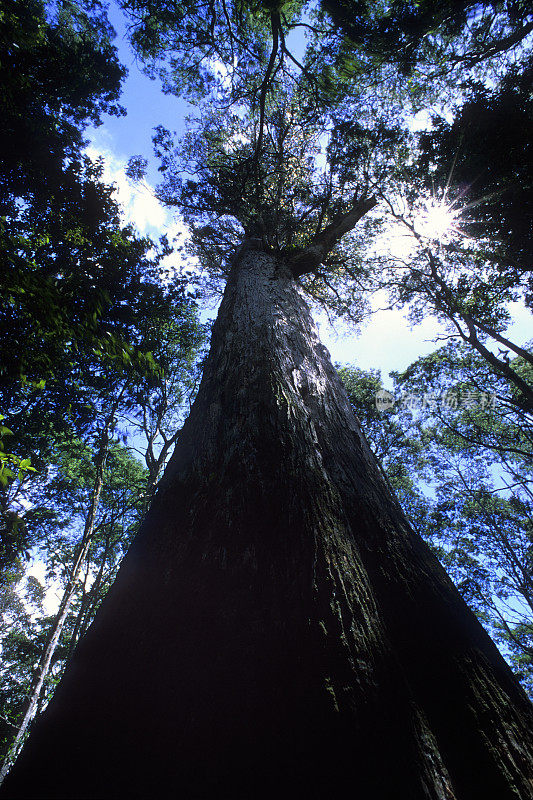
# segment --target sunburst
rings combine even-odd
[[[414,226],[418,234],[424,238],[445,243],[450,241],[458,236],[462,234],[458,222],[461,211],[453,208],[453,204],[448,203],[444,197],[442,200],[432,197],[427,200],[416,214],[414,221]]]

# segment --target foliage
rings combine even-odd
[[[404,373],[394,375],[396,406],[384,412],[376,409],[375,395],[382,387],[379,375],[345,367],[339,371],[374,452],[378,455],[408,517],[433,548],[464,597],[503,650],[526,689],[530,692],[533,670],[531,643],[531,616],[533,609],[531,561],[533,550],[531,475],[533,432],[530,415],[512,403],[512,392],[502,377],[492,371],[485,361],[463,345],[450,344],[413,363]]]
[[[187,295],[185,281],[173,278],[162,283],[161,262],[172,251],[164,240],[157,246],[120,223],[120,210],[111,187],[102,183],[102,163],[93,163],[83,154],[83,127],[89,123],[98,124],[102,113],[123,113],[117,103],[123,71],[110,40],[113,32],[99,3],[92,3],[83,10],[70,2],[51,6],[28,0],[4,13],[0,22],[0,37],[9,44],[12,61],[1,60],[0,77],[3,87],[0,141],[14,141],[16,147],[5,147],[6,157],[0,172],[0,256],[2,260],[2,303],[0,307],[0,406],[5,416],[5,428],[15,432],[10,438],[10,452],[2,458],[3,476],[10,480],[0,488],[0,503],[6,543],[2,558],[29,551],[36,541],[25,501],[31,470],[45,471],[57,441],[62,435],[89,435],[103,409],[127,380],[128,388],[122,399],[122,410],[134,407],[141,388],[160,382],[162,365],[157,365],[152,355],[153,341],[142,340],[145,317],[161,320],[172,317],[180,330],[182,358],[189,360],[199,338],[193,300]]]
[[[165,92],[184,96],[195,102],[230,102],[237,105],[253,104],[260,105],[271,78],[277,75],[280,79],[291,78],[288,65],[294,57],[288,50],[281,19],[291,20],[297,17],[305,3],[300,0],[277,3],[235,2],[231,0],[217,0],[210,2],[187,0],[177,3],[160,0],[154,3],[143,0],[121,0],[121,6],[130,20],[130,32],[132,45],[143,61],[149,74],[161,78]],[[269,51],[269,44],[273,44],[275,58]],[[278,54],[282,63],[274,64]]]
[[[477,67],[477,75],[484,74],[480,67],[490,70],[489,74],[499,77],[509,61],[518,56],[533,30],[533,20],[529,4],[525,2],[508,3],[503,0],[486,0],[480,3],[473,0],[424,0],[420,2],[393,2],[378,3],[348,0],[322,0],[321,7],[337,28],[340,45],[337,58],[340,67],[349,72],[352,65],[350,57],[355,49],[363,50],[378,64],[395,63],[404,76],[419,85],[422,79],[434,87],[437,82],[465,80],[465,75]]]
[[[6,453],[4,447],[3,439],[7,436],[13,435],[12,431],[4,425],[0,425],[0,462],[0,486],[5,487],[10,481],[16,477],[20,482],[28,471],[35,471],[35,468],[31,467],[31,463],[30,459],[22,459],[11,453]],[[0,421],[4,419],[3,415],[0,415]]]
[[[526,288],[526,298],[531,299],[530,269],[533,258],[533,240],[529,223],[532,213],[533,160],[529,148],[530,133],[533,120],[533,102],[531,95],[533,67],[531,59],[519,68],[510,69],[495,90],[475,84],[467,101],[460,109],[452,123],[436,117],[432,130],[421,136],[420,173],[440,183],[451,183],[457,196],[461,227],[472,237],[481,242],[484,253],[493,263],[493,276],[500,290],[510,287]]]

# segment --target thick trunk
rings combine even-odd
[[[199,393],[141,532],[125,560],[116,581],[5,785],[6,797],[334,798],[346,795],[362,800],[529,799],[532,791],[531,706],[500,655],[423,542],[410,530],[362,437],[345,394],[290,270],[267,254],[248,250],[234,267],[213,333],[211,351]]]

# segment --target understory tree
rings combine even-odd
[[[100,565],[94,565],[92,553],[101,537],[101,503],[110,492],[115,475],[108,476],[108,463],[113,453],[112,446],[118,434],[126,441],[134,423],[143,430],[146,438],[136,437],[137,449],[144,455],[149,470],[142,481],[137,478],[127,490],[136,499],[137,523],[148,506],[168,452],[168,442],[158,442],[170,415],[176,425],[191,378],[196,351],[201,342],[202,332],[192,308],[178,290],[160,294],[150,292],[150,299],[160,302],[145,306],[141,297],[137,301],[141,316],[137,322],[134,314],[128,314],[127,348],[111,354],[109,346],[98,357],[99,372],[89,373],[81,386],[87,395],[91,388],[90,425],[86,422],[83,442],[73,441],[74,452],[81,447],[85,458],[85,471],[75,467],[76,458],[69,459],[69,431],[53,431],[52,441],[47,441],[48,465],[29,481],[21,477],[4,489],[4,495],[18,511],[13,513],[25,541],[32,541],[34,558],[46,565],[49,582],[54,580],[58,550],[66,552],[65,575],[58,608],[53,617],[40,625],[40,638],[32,646],[39,654],[38,663],[30,669],[31,679],[24,689],[26,697],[15,716],[11,715],[10,727],[17,732],[2,767],[5,774],[25,737],[28,727],[44,700],[51,667],[55,662],[58,674],[56,651],[61,642],[71,650],[87,626],[113,578],[118,563],[137,527],[130,525],[127,537],[111,542],[109,530]],[[81,584],[89,597],[82,599],[79,619],[68,636],[63,633]],[[6,567],[17,560],[4,547],[4,573],[10,581],[11,570]],[[171,337],[157,341],[156,361],[150,349],[156,336],[167,333],[169,326],[173,333]],[[157,411],[155,426],[147,426],[147,418],[154,407]],[[74,544],[70,546],[73,534],[64,530],[66,523],[75,530]],[[131,476],[140,466],[135,460],[130,468]],[[58,517],[58,508],[62,508],[62,517]],[[173,430],[174,441],[179,430]],[[81,498],[74,491],[78,486]]]
[[[417,426],[422,436],[425,465],[421,473],[434,488],[435,498],[432,539],[439,548],[441,560],[463,595],[506,654],[526,689],[531,693],[531,678],[533,598],[531,575],[532,540],[531,449],[533,440],[531,414],[518,403],[515,387],[467,348],[450,344],[418,362],[397,378],[397,393],[421,396],[423,386],[426,400],[417,413]],[[531,367],[518,357],[511,362],[514,369],[531,383]]]
[[[380,377],[351,367],[339,371],[373,450],[380,459],[403,508],[415,528],[433,548],[467,602],[502,649],[525,688],[531,694],[531,660],[532,602],[531,569],[532,546],[531,527],[531,449],[533,440],[530,415],[513,402],[513,387],[464,345],[449,344],[412,364],[404,373],[394,375],[394,385],[387,409],[378,406],[375,398],[384,392]],[[513,366],[527,375],[527,364]]]
[[[228,2],[157,4],[124,2],[131,15],[133,41],[172,91],[208,98],[197,125],[178,147],[161,127],[154,138],[165,178],[158,195],[181,210],[193,229],[192,248],[214,283],[226,284],[198,394],[145,521],[91,627],[76,649],[59,687],[6,782],[4,797],[139,797],[180,794],[186,797],[338,797],[349,789],[360,798],[529,798],[532,784],[531,705],[502,656],[423,540],[410,526],[369,447],[312,320],[306,296],[340,309],[358,297],[362,221],[376,205],[378,193],[406,155],[399,89],[388,63],[376,64],[364,49],[350,61],[352,95],[342,77],[332,37],[311,25],[312,43],[304,60],[295,56],[289,34],[294,25],[308,26],[300,3],[254,5]],[[339,92],[327,88],[337,68]],[[317,66],[329,59],[327,74]]]
[[[95,447],[77,440],[64,440],[56,449],[47,480],[34,480],[31,494],[33,516],[40,519],[39,556],[34,563],[45,573],[41,580],[20,570],[18,576],[20,593],[24,587],[25,602],[20,602],[14,593],[3,611],[1,692],[3,721],[2,743],[3,757],[9,749],[12,758],[33,716],[41,711],[54,691],[66,661],[94,615],[138,526],[142,511],[146,477],[142,466],[123,446],[111,441],[106,449],[105,468],[101,470],[101,452],[95,452]],[[94,500],[95,488],[99,489],[98,505],[89,521]],[[50,606],[56,596],[60,605],[52,614]]]

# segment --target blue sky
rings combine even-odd
[[[149,171],[147,177],[152,184],[158,181],[157,164],[152,155],[152,146],[151,139],[154,126],[161,124],[178,134],[183,131],[185,117],[190,113],[191,107],[184,101],[163,93],[160,82],[152,80],[142,73],[127,41],[124,17],[115,4],[111,3],[109,10],[109,17],[117,33],[114,44],[118,47],[120,62],[128,68],[128,76],[123,86],[121,102],[128,112],[126,117],[106,117],[103,125],[92,134],[91,139],[95,142],[112,147],[116,156],[127,160],[131,155],[141,154],[149,159]]]
[[[150,79],[142,73],[126,40],[124,19],[117,7],[111,3],[109,10],[110,19],[117,32],[116,42],[121,60],[129,70],[121,100],[128,112],[126,117],[106,117],[102,126],[89,132],[90,143],[89,152],[94,156],[103,155],[106,165],[106,179],[116,183],[120,200],[123,205],[126,219],[134,223],[140,232],[156,237],[165,232],[171,237],[183,231],[183,227],[175,213],[163,208],[154,197],[152,187],[158,183],[157,163],[153,157],[151,139],[154,126],[161,124],[179,135],[184,129],[185,118],[193,110],[185,101],[163,93],[159,81]],[[330,351],[334,361],[353,364],[365,369],[379,368],[385,378],[391,370],[401,371],[418,357],[434,350],[438,346],[432,340],[446,332],[433,317],[429,317],[421,324],[411,329],[402,311],[383,311],[375,314],[357,334],[339,323],[333,330],[322,317],[318,317],[321,338]],[[146,181],[140,186],[132,187],[124,176],[124,167],[129,157],[139,153],[149,159]],[[514,305],[515,322],[511,329],[511,336],[521,343],[531,336],[531,317],[520,305]],[[213,308],[203,311],[204,318],[213,316],[214,312]],[[174,259],[179,268],[179,256]]]

